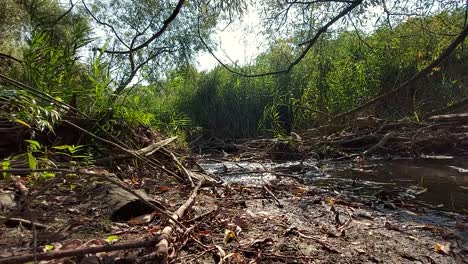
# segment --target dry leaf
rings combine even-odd
[[[228,229],[225,229],[224,234],[224,244],[230,243],[231,242],[235,239],[236,235],[234,232]]]
[[[133,225],[140,225],[148,223],[153,219],[154,215],[152,213],[150,214],[142,215],[128,220],[128,224]]]
[[[245,261],[243,257],[239,254],[234,252],[235,253],[230,253],[223,258],[223,261],[225,261],[230,258],[231,259],[229,263],[245,263]]]
[[[78,239],[73,239],[75,240],[69,240],[63,243],[61,250],[67,250],[79,248],[83,243],[84,242]]]
[[[235,233],[236,236],[240,236],[239,235],[242,230],[243,229],[239,226],[236,226]]]
[[[159,192],[166,192],[172,189],[170,188],[172,187],[166,186],[160,186],[157,188]]]
[[[161,226],[157,225],[158,226],[155,226],[147,230],[149,233],[154,234],[155,234],[161,230]]]
[[[448,244],[442,244],[436,243],[434,247],[435,251],[439,253],[449,255],[450,253],[450,246],[449,242]]]

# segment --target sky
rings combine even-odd
[[[242,20],[228,25],[222,24],[217,27],[213,38],[217,44],[217,47],[210,47],[216,56],[224,63],[230,63],[235,62],[241,65],[247,64],[255,59],[257,55],[264,51],[260,46],[262,45],[261,37],[258,33],[254,32],[260,23],[259,16],[255,13],[258,12],[249,8],[249,12],[245,14]],[[210,53],[205,51],[200,53],[197,57],[198,70],[210,70],[219,64]]]

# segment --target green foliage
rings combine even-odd
[[[161,24],[173,11],[173,1],[91,1],[89,7],[96,17],[120,30],[121,40],[112,39],[101,42],[93,54],[87,52],[88,62],[80,58],[84,53],[84,47],[92,41],[89,20],[78,8],[68,13],[55,0],[23,1],[0,0],[0,48],[8,54],[13,55],[23,62],[15,66],[0,64],[0,69],[15,73],[15,78],[52,96],[57,100],[72,104],[93,119],[91,131],[103,127],[117,137],[126,139],[134,127],[143,126],[156,128],[169,135],[176,135],[183,139],[203,132],[209,137],[231,137],[235,138],[265,136],[286,137],[291,131],[308,129],[328,122],[330,116],[350,109],[399,85],[434,60],[459,32],[464,23],[462,10],[446,11],[434,16],[414,18],[393,26],[383,25],[371,32],[353,31],[345,23],[338,25],[335,33],[324,34],[301,62],[289,72],[260,78],[244,78],[219,67],[207,72],[200,72],[187,64],[202,46],[196,29],[200,21],[201,36],[210,42],[210,34],[220,18],[231,19],[233,15],[242,15],[247,5],[245,0],[186,2],[181,13],[166,32],[148,46],[130,55],[108,55],[105,50],[127,50],[126,44],[138,46],[160,29]],[[377,105],[366,113],[389,118],[411,117],[416,120],[432,109],[446,106],[466,96],[468,91],[461,82],[468,60],[466,43],[465,48],[459,50],[446,62],[432,72],[430,76],[407,91]],[[35,130],[33,140],[38,132],[52,131],[62,118],[75,117],[73,112],[58,109],[54,103],[38,99],[23,91],[0,82],[0,119]],[[325,17],[314,20],[309,17],[297,28],[290,28],[293,24],[285,25],[294,35],[283,39],[271,40],[272,46],[258,57],[254,65],[241,67],[240,71],[248,73],[281,70],[289,59],[297,56],[300,51],[296,44],[297,40],[304,39],[308,26],[317,27]],[[83,153],[83,146],[66,145],[52,147],[51,152],[68,158],[73,162],[90,160],[92,156]],[[36,168],[42,159],[49,159],[46,146],[37,146],[31,139],[26,156],[30,168]],[[141,62],[145,62],[135,76],[145,81],[137,85],[131,77],[126,85],[121,84]],[[265,1],[266,11],[283,10],[286,4]],[[318,8],[313,10],[314,15],[324,9]],[[304,7],[297,5],[292,8],[297,11]],[[369,1],[370,6],[379,1]],[[135,39],[135,30],[140,32]],[[204,19],[198,20],[200,13]]]
[[[344,31],[337,35],[329,35],[322,38],[304,60],[290,72],[273,76],[250,79],[234,75],[223,68],[218,67],[209,72],[192,73],[180,72],[172,72],[163,84],[166,89],[162,99],[168,104],[166,107],[185,114],[195,125],[203,127],[207,134],[222,137],[246,137],[260,135],[283,137],[293,130],[305,130],[329,121],[323,113],[333,115],[353,108],[375,96],[392,89],[412,76],[433,61],[458,33],[459,29],[463,24],[463,13],[459,11],[441,13],[432,17],[414,18],[392,29],[384,26],[367,36],[364,32]],[[421,81],[408,91],[378,104],[373,108],[367,109],[368,113],[386,118],[399,118],[410,116],[417,121],[422,114],[450,104],[466,96],[468,90],[462,88],[458,80],[462,79],[468,60],[466,48],[460,49],[426,79]],[[244,72],[262,72],[281,69],[286,54],[293,55],[293,51],[283,42],[279,42],[270,51],[263,54],[257,59],[256,65],[242,68]],[[178,99],[165,100],[174,97]]]
[[[34,127],[38,132],[48,130],[53,132],[53,127],[60,119],[60,114],[53,104],[41,104],[31,95],[24,91],[11,88],[0,91],[0,119],[5,119],[11,122],[20,124],[20,125],[28,127]]]
[[[10,160],[7,159],[2,161],[2,170],[6,170],[11,169],[11,164]],[[11,173],[3,172],[2,173],[2,179],[7,182],[11,181]]]

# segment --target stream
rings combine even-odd
[[[307,184],[343,194],[371,199],[380,198],[391,195],[402,200],[409,200],[438,209],[468,213],[468,158],[438,157],[432,158],[418,159],[370,160],[363,162],[342,161],[338,162],[330,161],[319,161],[309,160],[302,163],[298,162],[269,162],[247,161],[228,161],[205,158],[200,164],[205,170],[218,176],[226,183],[240,183],[248,185],[275,184],[278,180],[295,178],[301,180]]]

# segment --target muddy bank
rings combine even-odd
[[[225,180],[222,185],[205,184],[199,191],[194,203],[185,213],[180,222],[187,229],[183,230],[176,225],[170,240],[169,263],[398,263],[462,263],[467,261],[468,246],[466,225],[468,218],[466,214],[423,204],[413,197],[403,195],[406,187],[388,189],[364,179],[357,181],[350,180],[348,185],[336,180],[339,176],[330,176],[330,171],[340,172],[340,168],[311,162],[295,162],[280,164],[264,162],[240,161],[239,157],[212,158],[199,162],[205,173]],[[156,212],[141,211],[139,216],[132,214],[125,218],[115,217],[115,210],[105,201],[108,194],[113,193],[105,181],[83,177],[74,177],[59,183],[57,187],[48,191],[31,205],[31,213],[35,220],[47,227],[34,230],[23,224],[1,226],[0,255],[4,260],[14,256],[46,251],[60,252],[66,249],[85,249],[91,246],[119,245],[131,242],[150,241],[161,234],[168,224],[168,219]],[[169,212],[185,203],[192,190],[191,186],[179,184],[166,178],[155,179],[150,171],[135,173],[133,180],[127,182],[133,189],[145,192],[148,199],[154,199]],[[99,260],[108,263],[155,263],[146,260],[154,251],[154,245],[140,249],[114,250],[108,253],[82,255],[47,261],[40,263],[94,263]],[[12,186],[1,185],[2,191],[11,190]],[[24,212],[19,217],[28,219],[28,213]],[[75,186],[72,192],[70,185]]]

